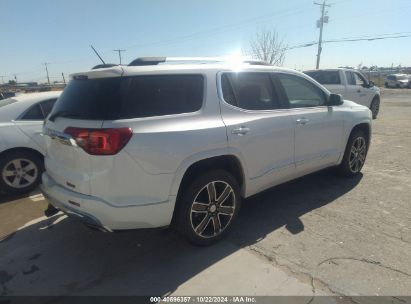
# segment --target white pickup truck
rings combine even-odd
[[[367,80],[366,77],[357,70],[339,68],[337,69],[325,69],[305,71],[304,73],[311,77],[324,86],[331,92],[337,94],[341,94],[344,99],[350,100],[367,107],[372,111],[373,120],[377,117],[379,111],[380,101],[380,89],[375,86],[373,82]]]

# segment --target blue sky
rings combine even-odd
[[[118,63],[118,55],[112,49],[125,48],[123,63],[141,56],[223,56],[239,52],[243,49],[247,49],[249,41],[257,31],[263,28],[276,29],[287,45],[291,46],[318,40],[318,29],[314,25],[320,14],[320,7],[313,4],[313,0],[256,0],[252,1],[238,0],[209,0],[205,1],[187,0],[69,0],[0,0],[0,75],[6,75],[5,80],[12,79],[16,73],[19,81],[46,81],[43,62],[49,62],[49,70],[52,80],[61,80],[61,74],[85,70],[98,63],[98,59],[92,52],[89,45],[93,44],[101,53],[106,62]],[[411,34],[411,0],[328,0],[332,5],[328,10],[330,20],[324,29],[324,40],[328,39],[407,32]],[[335,67],[343,65],[355,66],[359,64],[385,66],[395,65],[411,66],[411,37],[407,38],[325,44],[323,48],[321,67]],[[298,69],[310,69],[315,67],[317,46],[290,50],[286,53],[285,66]]]

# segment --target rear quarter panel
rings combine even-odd
[[[45,148],[41,147],[25,134],[12,122],[8,123],[0,123],[0,153],[1,153],[10,149],[17,148],[27,148],[35,150],[43,154],[44,156],[45,152],[44,149]]]

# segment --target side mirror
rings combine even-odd
[[[369,87],[373,87],[375,85],[373,81],[369,81]]]
[[[338,94],[330,94],[328,102],[328,106],[338,106],[343,104],[343,102],[342,95]]]

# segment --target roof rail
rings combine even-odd
[[[96,69],[107,68],[115,66],[118,66],[118,64],[99,64],[95,66],[91,69],[93,70]]]
[[[157,65],[161,63],[208,63],[229,62],[233,60],[228,57],[141,57],[132,61],[128,66],[138,66]],[[271,65],[263,61],[252,59],[240,59],[239,62],[241,62],[252,65]]]

